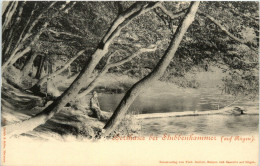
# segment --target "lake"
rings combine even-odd
[[[242,115],[210,115],[194,116],[174,117],[168,118],[146,119],[142,119],[142,134],[147,135],[152,134],[161,135],[165,133],[174,134],[178,133],[185,134],[216,135],[229,135],[244,134],[257,133],[258,131],[259,115],[258,110],[258,101],[253,101],[242,99],[233,105],[245,107],[248,111],[248,114]],[[221,95],[216,88],[201,88],[196,90],[194,89],[171,89],[165,90],[165,88],[153,88],[136,98],[129,110],[130,111],[140,114],[162,113],[171,112],[194,111],[202,111],[215,110],[231,104],[234,100],[234,96],[225,95]],[[113,111],[119,103],[123,96],[123,94],[100,94],[99,99],[102,110],[109,111]]]

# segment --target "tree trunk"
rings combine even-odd
[[[107,33],[99,44],[99,48],[100,46],[102,49],[107,50],[108,47],[114,38],[117,37],[120,33],[122,28],[126,26],[132,20],[137,16],[142,14],[156,7],[157,2],[148,3],[151,5],[149,5],[142,3],[136,3],[130,7],[130,8],[117,17],[110,28]],[[65,70],[74,60],[82,54],[83,54],[85,50],[82,50],[62,68],[58,70],[54,73],[48,76],[46,76],[39,80],[36,85],[35,85],[30,89],[33,90],[38,90],[45,81],[46,83],[47,78],[49,77],[53,77]],[[107,52],[106,50],[102,56],[103,57]]]
[[[47,78],[52,78],[61,73],[69,67],[72,62],[73,62],[86,51],[84,50],[82,50],[78,52],[76,56],[75,56],[71,59],[61,68],[52,73],[45,76],[38,81],[37,84],[36,84],[31,88],[34,89],[40,89],[40,88],[43,84],[44,83],[47,81]]]
[[[99,44],[96,50],[92,55],[89,62],[85,65],[83,69],[77,77],[73,82],[68,89],[65,90],[63,94],[41,112],[37,114],[33,117],[29,119],[22,122],[11,125],[6,126],[2,127],[6,129],[6,134],[10,136],[16,134],[16,135],[24,133],[33,129],[42,124],[43,124],[57,113],[69,102],[75,100],[79,92],[84,85],[86,85],[86,82],[90,82],[90,78],[96,66],[99,62],[103,56],[105,56],[108,51],[108,46],[112,43],[113,39],[119,35],[122,29],[136,17],[145,12],[150,10],[154,8],[157,2],[144,3],[145,2],[137,2],[130,7],[124,12],[119,15],[113,23],[111,27],[108,31],[105,36]]]
[[[80,98],[85,96],[93,90],[96,86],[99,81],[107,72],[110,68],[119,66],[124,64],[124,63],[128,62],[134,58],[134,57],[138,56],[143,53],[145,52],[154,51],[156,50],[156,47],[155,47],[150,49],[148,48],[143,48],[138,51],[139,52],[134,53],[130,56],[125,58],[120,61],[113,63],[111,63],[109,62],[112,55],[110,55],[109,59],[108,57],[108,61],[107,61],[105,66],[102,70],[93,80],[87,87],[84,91],[78,94],[78,98]]]
[[[193,21],[199,5],[199,2],[191,2],[191,4],[184,18],[178,27],[168,48],[163,56],[160,60],[157,65],[154,69],[150,74],[139,81],[135,84],[128,90],[111,117],[104,127],[105,131],[104,135],[102,136],[108,136],[119,124],[125,116],[127,112],[128,109],[138,95],[144,91],[144,90],[152,85],[154,81],[159,79],[163,74],[165,71],[171,60],[174,56],[184,35],[189,27]]]
[[[7,135],[19,134],[24,133],[31,130],[40,125],[43,124],[57,113],[69,102],[76,98],[77,95],[80,90],[85,83],[88,82],[88,78],[92,73],[97,64],[103,56],[106,51],[107,53],[107,50],[97,49],[93,55],[91,60],[88,65],[87,64],[78,76],[66,91],[51,104],[47,107],[41,112],[33,117],[20,123],[6,126],[3,127],[6,129]]]
[[[35,35],[31,40],[27,47],[23,50],[21,51],[22,48],[24,48],[24,43],[32,34],[32,30],[36,25],[42,17],[45,12],[53,6],[56,2],[52,2],[43,12],[39,14],[37,18],[31,23],[29,28],[27,32],[24,34],[26,28],[28,24],[25,27],[22,31],[18,40],[14,47],[10,50],[12,50],[8,59],[3,63],[2,68],[2,74],[4,73],[6,69],[9,65],[13,65],[16,61],[30,51],[31,51],[31,46],[35,44],[39,39],[39,38],[48,25],[50,19],[46,20],[48,21],[44,23]],[[58,10],[54,15],[59,12]],[[18,52],[19,51],[21,52]]]
[[[23,75],[22,73],[23,76],[28,76],[28,75],[32,69],[34,62],[34,61],[37,56],[37,54],[33,53],[35,54],[32,54],[30,58],[26,63],[23,68],[22,71]]]
[[[3,31],[5,31],[7,29],[11,22],[14,14],[15,14],[16,9],[18,5],[18,1],[14,1],[16,2],[11,2],[11,3],[10,7],[8,4],[8,8],[7,12],[4,13],[4,21],[2,27]]]
[[[71,66],[69,66],[68,69],[68,75],[70,78],[71,74]]]
[[[37,72],[35,77],[36,79],[40,79],[41,77],[42,72],[44,63],[46,59],[46,56],[41,56],[39,65],[38,66]]]

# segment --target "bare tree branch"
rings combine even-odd
[[[21,42],[22,38],[24,35],[25,31],[27,28],[30,22],[33,15],[34,15],[35,9],[36,4],[34,4],[34,6],[30,15],[26,23],[26,24],[23,29],[19,37],[19,38],[16,43],[14,47],[12,48],[16,48],[19,43]],[[9,54],[9,49],[6,53],[6,55]]]
[[[26,40],[28,37],[32,35],[32,30],[35,26],[37,23],[38,25],[38,23],[45,13],[46,12],[56,4],[58,2],[52,2],[48,7],[44,9],[45,10],[41,12],[38,16],[32,23],[29,29],[28,30],[27,34],[26,34],[22,40],[22,42]]]
[[[4,55],[7,55],[6,52],[10,52],[9,51],[12,46],[12,42],[13,44],[14,37],[13,35],[15,31],[18,26],[17,26],[19,23],[21,19],[21,17],[23,10],[25,4],[26,4],[25,0],[24,2],[17,2],[12,3],[12,4],[16,3],[16,6],[10,6],[14,9],[9,8],[11,11],[8,13],[7,13],[5,21],[3,27],[3,33],[6,29],[10,29],[8,33],[9,37],[7,37],[4,45],[5,47],[3,49]],[[14,17],[16,17],[14,22],[12,23],[13,16]],[[17,11],[15,11],[18,7],[18,11],[16,15],[15,12]],[[5,26],[7,27],[4,27]],[[11,28],[8,28],[9,27]]]
[[[53,33],[57,36],[64,35],[70,36],[78,38],[85,38],[85,37],[74,34],[67,32],[60,32],[50,29],[48,29],[48,31]]]
[[[72,62],[73,62],[79,57],[82,55],[83,55],[83,53],[87,50],[82,50],[80,51],[72,58],[66,62],[64,66],[52,73],[48,75],[47,75],[42,78],[37,82],[36,86],[40,86],[45,82],[47,81],[47,78],[51,78],[54,77],[62,72],[68,68]]]
[[[22,3],[19,8],[17,18],[16,16],[16,20],[13,26],[12,27],[10,32],[9,33],[9,39],[10,39],[9,41],[7,37],[7,39],[8,45],[4,52],[5,54],[3,55],[8,55],[8,53],[10,49],[12,46],[13,41],[14,37],[13,38],[13,33],[15,29],[20,22],[21,21],[21,17],[23,10],[24,6],[26,3],[26,1],[22,2]],[[14,46],[13,48],[15,48]]]
[[[118,50],[116,51],[110,55],[109,56],[106,62],[106,64],[109,64],[111,60],[111,58],[118,54]]]
[[[140,55],[141,54],[145,52],[151,52],[156,50],[156,47],[152,48],[142,48],[137,52],[117,62],[109,64],[107,66],[108,69],[114,67],[116,67],[122,65],[127,62],[131,60],[135,57]]]
[[[69,11],[70,10],[75,6],[76,2],[73,2],[72,5],[64,10],[64,13],[68,13]]]
[[[111,41],[120,34],[121,29],[127,25],[131,20],[137,16],[142,14],[156,7],[161,3],[157,2],[152,2],[148,3],[145,5],[143,5],[143,2],[139,2],[134,4],[125,12],[125,13],[118,16],[116,20],[113,24],[113,25],[109,30],[107,34],[106,34],[102,40],[102,43],[110,43],[110,41]]]
[[[26,3],[26,1],[22,2],[22,3],[20,7],[19,6],[18,16],[17,16],[15,24],[17,25],[21,20],[21,16],[24,8],[24,6]]]
[[[31,50],[31,46],[35,44],[35,42],[39,39],[40,35],[41,35],[48,25],[50,23],[46,22],[45,22],[41,29],[38,32],[31,41],[29,45],[22,51],[19,50],[21,49],[15,49],[14,51],[9,58],[2,67],[3,72],[7,66],[11,63],[11,64],[15,63],[18,59],[25,55],[25,54]],[[22,43],[18,44],[21,46],[22,49]],[[20,51],[20,53],[17,52]],[[21,47],[16,47],[19,48]]]
[[[11,54],[11,55],[7,61],[6,61],[2,67],[2,73],[11,62],[12,64],[16,62],[16,60],[23,56],[25,54],[20,54],[22,53],[26,53],[30,51],[32,45],[34,45],[38,40],[40,36],[46,29],[50,22],[51,18],[48,18],[48,19],[42,26],[35,35],[28,46],[22,51],[19,50],[22,48],[23,43],[28,37],[32,35],[31,31],[33,28],[39,21],[42,17],[44,13],[46,10],[40,14],[34,21],[32,24],[34,25],[32,26],[31,26],[26,34],[22,39],[21,41]],[[56,2],[52,2],[47,9],[50,9]],[[66,6],[69,3],[67,3],[61,7],[60,10],[63,10]],[[57,11],[53,14],[54,17],[57,13],[58,15],[58,11]],[[22,52],[21,53],[17,54],[18,51]],[[18,48],[20,49],[17,49]]]
[[[104,67],[101,71],[89,85],[83,92],[79,93],[78,98],[84,97],[85,96],[93,90],[96,86],[96,85],[100,80],[101,77],[105,75],[110,68],[115,67],[122,65],[127,62],[128,62],[133,59],[133,58],[138,56],[145,52],[151,52],[156,50],[157,49],[156,46],[151,47],[151,46],[147,48],[142,48],[138,51],[127,57],[117,62],[108,64]],[[118,52],[115,52],[109,56],[107,60],[107,63],[110,61],[111,57],[115,56]]]
[[[42,111],[31,118],[22,122],[13,124],[11,125],[4,126],[7,132],[7,135],[11,136],[12,135],[18,135],[34,129],[36,127],[44,123],[51,118],[57,113],[61,111],[61,110],[65,105],[66,104],[72,100],[75,100],[77,96],[83,85],[90,81],[91,76],[96,66],[100,61],[102,57],[103,57],[107,54],[109,45],[111,44],[112,40],[106,40],[105,44],[103,40],[102,40],[96,50],[92,55],[89,62],[86,64],[80,73],[70,86],[70,87],[65,90],[62,95],[55,100],[54,100],[52,104],[51,104]],[[141,5],[139,9],[137,12],[138,13],[134,15],[135,17],[123,17],[123,18],[119,16],[123,20],[122,24],[118,27],[114,27],[112,23],[112,25],[117,33],[110,32],[110,29],[107,33],[111,34],[111,38],[109,39],[114,39],[121,30],[126,25],[134,18],[137,16],[142,13],[143,9]],[[155,3],[150,2],[146,9],[151,8]],[[114,23],[117,23],[117,20],[115,20]],[[126,21],[125,25],[124,21]],[[131,10],[135,10],[135,7],[134,9]]]
[[[6,1],[2,2],[2,20],[4,23],[3,19],[4,21],[4,17],[5,19],[8,12],[9,12],[14,2],[15,1]]]
[[[169,45],[169,46],[160,60],[152,72],[142,79],[133,85],[125,94],[125,95],[115,110],[113,114],[104,127],[105,132],[103,133],[102,137],[106,137],[107,136],[120,124],[122,120],[125,116],[130,106],[134,101],[139,94],[143,92],[146,88],[152,85],[154,81],[158,80],[164,73],[166,69],[170,63],[176,52],[187,30],[191,24],[194,20],[197,10],[198,10],[199,2],[195,1],[196,2],[191,2],[191,4],[185,16],[178,27]]]
[[[13,16],[15,12],[19,2],[17,1],[11,2],[12,4],[10,6],[10,7],[7,12],[5,16],[5,20],[2,27],[2,31],[5,31],[7,29],[11,22]]]
[[[133,5],[128,8],[125,12],[119,14],[117,18],[115,20],[110,28],[104,37],[103,36],[102,42],[105,43],[111,35],[117,28],[120,24],[124,22],[126,20],[123,18],[127,18],[131,16],[131,15],[139,10],[140,10],[140,9],[143,4],[141,3],[134,3]]]
[[[179,17],[184,15],[186,10],[189,8],[184,9],[181,11],[174,13],[173,13],[169,11],[161,4],[158,6],[162,11],[162,12],[169,16],[171,19],[175,19]]]
[[[232,39],[238,42],[247,46],[251,49],[255,51],[256,52],[258,52],[258,50],[257,50],[253,47],[247,42],[242,39],[239,38],[230,33],[224,26],[211,16],[210,15],[200,11],[198,11],[198,14],[203,16],[207,18],[220,28],[222,31]]]
[[[251,49],[257,52],[259,51],[257,50],[253,47],[247,42],[242,39],[240,39],[229,32],[224,26],[211,16],[210,15],[200,11],[198,11],[198,14],[203,16],[207,18],[220,28],[221,30],[231,38],[236,41],[247,46]],[[182,15],[185,14],[185,10],[188,10],[186,9],[185,9],[177,13],[176,17],[174,13],[173,15],[172,12],[168,11],[163,5],[159,5],[159,6],[162,10],[162,11],[173,19]]]

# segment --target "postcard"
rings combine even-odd
[[[1,107],[1,165],[6,166],[60,166],[98,165],[125,166],[132,165],[173,166],[259,166],[259,15],[259,1],[253,1],[50,1],[2,1],[2,28]]]

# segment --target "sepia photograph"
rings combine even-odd
[[[258,166],[259,139],[259,1],[253,1],[55,1],[2,1],[2,33],[1,102],[1,165],[39,165],[39,161],[45,160],[41,165],[145,165],[146,161],[140,158],[155,146],[164,147],[166,151],[162,153],[157,150],[149,157],[153,158],[148,165],[165,165],[200,166],[207,165]],[[43,159],[47,156],[55,158],[55,151],[61,155],[69,152],[58,147],[73,145],[70,143],[81,143],[72,147],[80,151],[77,155],[78,159],[73,159],[72,154],[68,154],[72,159],[68,163],[60,157],[53,159]],[[207,153],[204,158],[198,158],[204,148],[205,152],[212,146],[215,152],[219,152],[227,148],[231,159]],[[120,148],[129,150],[134,156],[130,157],[124,154],[115,157]],[[147,147],[136,153],[134,149],[129,147]],[[187,157],[182,159],[178,151],[183,155],[187,152]],[[84,151],[79,150],[85,146],[91,148]],[[83,156],[78,154],[87,154],[83,164]],[[92,154],[96,149],[100,154]],[[36,146],[47,146],[39,148],[35,151]],[[107,153],[113,156],[108,159]]]

